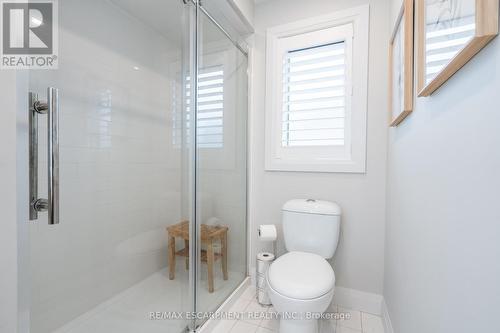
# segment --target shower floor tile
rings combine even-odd
[[[185,321],[170,319],[150,319],[150,312],[181,312],[188,311],[188,272],[179,268],[185,267],[181,258],[177,265],[176,279],[169,281],[167,268],[160,270],[142,281],[92,309],[58,329],[53,333],[163,333],[167,332],[171,333],[182,332],[186,325]],[[244,274],[229,271],[229,280],[225,281],[220,277],[215,278],[215,293],[209,293],[206,284],[206,273],[202,273],[202,280],[199,297],[201,310],[214,310],[213,307],[223,302],[227,297],[244,279]]]

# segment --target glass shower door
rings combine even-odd
[[[197,312],[215,311],[242,282],[247,277],[247,225],[246,221],[247,165],[247,55],[240,50],[201,7],[198,16],[198,78],[196,130],[196,193],[197,197],[196,210],[199,248],[197,282]]]
[[[47,198],[48,192],[47,165],[50,160],[53,167],[59,167],[58,179],[52,179],[52,195],[59,193],[59,224],[49,224],[46,212],[40,212],[37,219],[30,222],[30,262],[31,306],[30,320],[32,333],[61,332],[182,332],[189,324],[185,318],[175,320],[154,313],[191,311],[189,275],[180,258],[174,278],[168,274],[167,228],[191,217],[191,181],[193,169],[189,144],[185,93],[186,79],[191,73],[194,5],[177,0],[85,0],[59,0],[59,68],[55,70],[32,70],[29,74],[29,89],[40,102],[47,101],[47,87],[53,87],[51,119],[56,117],[54,105],[58,105],[59,128],[59,160],[46,154],[50,145],[47,139],[48,127],[46,114],[37,114],[33,125],[38,125],[37,196]],[[173,245],[176,251],[182,250],[184,241]],[[50,176],[58,176],[56,169]]]

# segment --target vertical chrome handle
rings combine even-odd
[[[35,107],[38,100],[38,95],[31,92],[29,94],[29,197],[30,195],[29,202],[30,205],[29,210],[29,219],[34,220],[38,219],[38,214],[39,210],[35,207],[38,200],[38,115],[39,111]]]
[[[48,154],[47,158],[48,162],[48,222],[50,225],[55,224],[59,224],[59,106],[58,89],[49,87],[47,91],[48,101],[48,116],[47,118],[48,138],[47,142],[48,146]]]
[[[36,220],[38,217],[38,212],[48,211],[48,225],[59,224],[59,112],[58,89],[49,87],[47,91],[48,98],[46,103],[39,101],[37,95],[33,93],[29,94],[30,115],[29,120],[30,129],[29,133],[30,139],[30,152],[29,157],[30,166],[29,170],[30,186],[30,220]],[[47,114],[47,135],[48,184],[48,199],[44,199],[38,198],[38,114]]]

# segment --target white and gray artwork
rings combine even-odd
[[[431,82],[469,42],[475,36],[475,0],[427,0],[425,3],[425,16],[426,20],[425,39],[425,44],[426,68],[425,72],[426,78],[426,83]]]

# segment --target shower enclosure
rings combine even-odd
[[[21,133],[29,144],[29,171],[29,202],[24,208],[29,211],[30,221],[23,221],[25,247],[20,262],[28,308],[28,331],[34,333],[59,332],[178,332],[193,331],[205,321],[184,314],[216,310],[247,277],[246,217],[247,169],[247,56],[243,47],[230,37],[203,6],[197,2],[177,0],[58,0],[59,66],[57,70],[30,70],[26,81],[29,88]],[[183,221],[187,232],[183,236],[168,234],[167,227],[179,227]],[[214,230],[225,230],[225,236],[211,239]],[[227,275],[222,268],[227,262]]]

